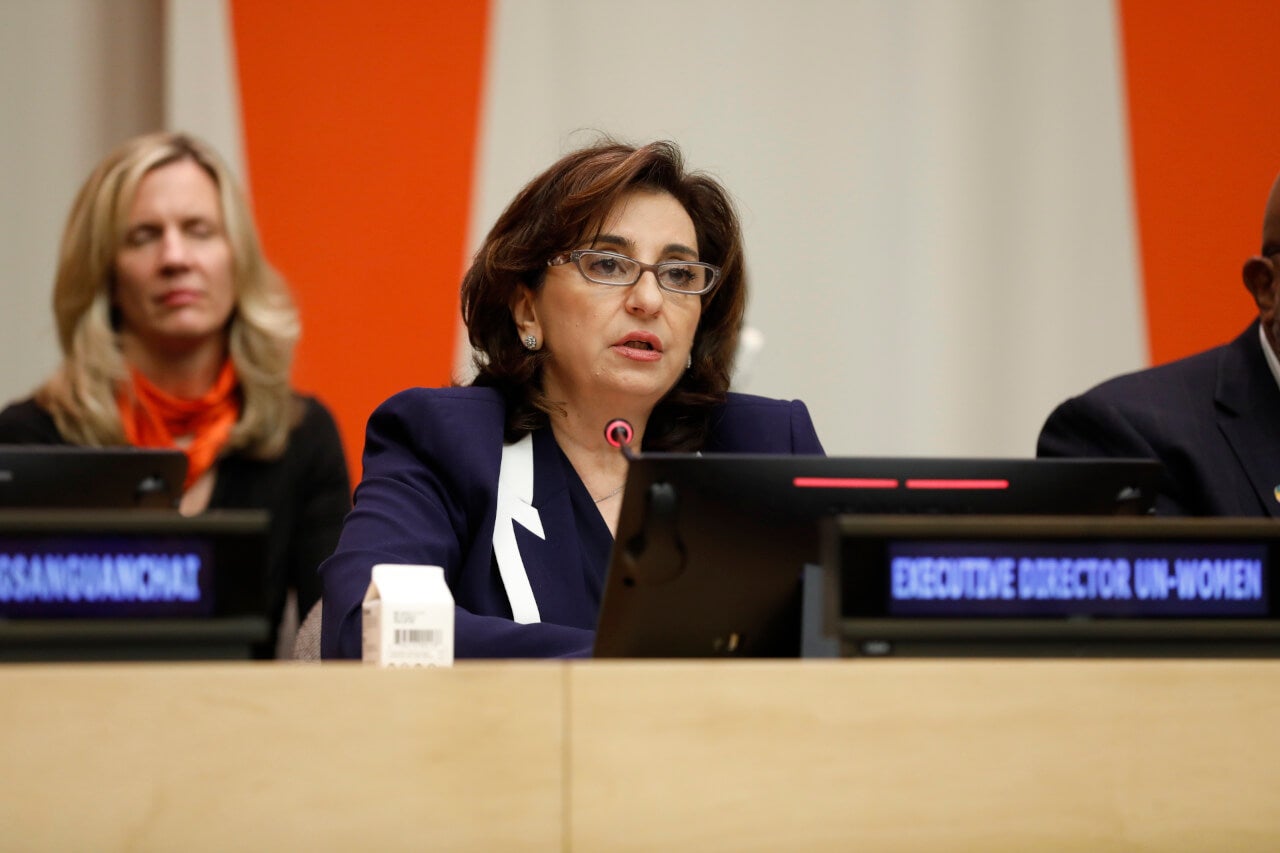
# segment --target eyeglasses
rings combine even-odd
[[[572,261],[587,281],[614,286],[630,286],[636,284],[644,271],[652,271],[660,288],[671,293],[691,295],[707,294],[718,284],[720,270],[717,266],[691,261],[669,261],[656,264],[646,264],[618,253],[590,250],[576,250],[554,256],[547,261],[548,266],[561,265]]]

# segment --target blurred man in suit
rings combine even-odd
[[[1164,515],[1280,516],[1280,336],[1280,181],[1278,177],[1270,191],[1263,223],[1261,254],[1245,261],[1241,278],[1258,306],[1258,317],[1232,342],[1174,362],[1114,378],[1058,406],[1043,425],[1037,448],[1037,456],[1145,457],[1159,459],[1165,467],[1155,511]]]

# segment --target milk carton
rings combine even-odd
[[[378,564],[373,567],[371,581],[363,601],[362,658],[364,662],[385,666],[451,666],[453,662],[454,636],[454,603],[440,566]]]

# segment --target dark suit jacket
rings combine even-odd
[[[1280,516],[1280,390],[1260,346],[1258,322],[1254,322],[1233,342],[1178,361],[1115,378],[1061,404],[1048,418],[1039,437],[1037,456],[1145,457],[1160,460],[1165,466],[1156,512],[1169,515]]]
[[[320,569],[324,583],[322,656],[356,658],[361,654],[361,604],[375,563],[439,565],[443,567],[455,600],[455,657],[548,657],[589,655],[613,538],[590,496],[547,428],[533,434],[533,506],[540,517],[544,538],[515,523],[517,544],[542,620],[531,624],[513,622],[511,605],[494,563],[493,546],[505,413],[503,401],[494,389],[469,387],[407,390],[384,402],[369,419],[363,461],[364,475],[335,553]],[[733,394],[716,412],[707,451],[821,455],[822,449],[804,404]]]

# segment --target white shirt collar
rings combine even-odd
[[[1260,339],[1263,352],[1272,374],[1276,381],[1278,386],[1280,386],[1280,360],[1271,346],[1266,336],[1262,325],[1260,323],[1259,328]]]

